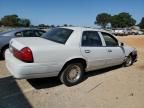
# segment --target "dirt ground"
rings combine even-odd
[[[28,80],[17,80],[12,77],[7,70],[5,66],[5,62],[2,60],[0,60],[0,108],[144,108],[144,48],[144,36],[127,36],[125,37],[118,37],[119,39],[127,44],[137,48],[138,52],[138,60],[135,64],[130,67],[125,68],[120,66],[106,69],[87,73],[86,72],[84,81],[77,85],[72,87],[67,87],[61,83],[57,78],[49,78]]]

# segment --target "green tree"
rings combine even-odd
[[[12,15],[8,15],[4,16],[1,20],[2,25],[7,26],[16,27],[20,26],[25,27],[29,27],[31,23],[29,19],[23,19],[18,17],[18,15],[14,15],[16,14]]]
[[[100,13],[102,14],[98,14],[96,18],[95,24],[99,25],[103,28],[107,28],[105,27],[109,24],[107,23],[111,23],[110,22],[111,15],[107,13]]]
[[[129,13],[123,12],[121,13],[120,13],[117,15],[112,16],[111,19],[111,26],[114,28],[121,28],[134,26],[136,22],[137,21],[133,18],[132,17]]]
[[[52,25],[49,27],[54,28],[55,28],[55,25]]]
[[[144,29],[144,17],[143,17],[139,25],[141,29]]]
[[[49,28],[51,26],[43,24],[39,24],[38,27],[43,28]]]
[[[58,27],[60,27],[60,25],[55,26]]]
[[[43,24],[40,24],[37,26],[41,27],[45,27],[47,25]]]
[[[5,26],[18,26],[18,23],[19,19],[17,15],[6,15],[8,16],[4,16],[1,20],[2,24]]]
[[[62,25],[65,27],[66,27],[69,25],[67,24]]]
[[[121,26],[120,22],[121,24],[120,20],[121,22],[121,18],[117,15],[115,15],[111,17],[111,26],[114,28],[119,28]]]
[[[31,23],[29,19],[19,19],[18,24],[19,26],[26,27],[30,27]]]

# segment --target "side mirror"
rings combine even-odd
[[[122,42],[121,41],[120,46],[124,46],[124,43]]]

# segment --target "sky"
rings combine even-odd
[[[1,18],[6,15],[16,14],[20,17],[23,18],[27,18],[31,20],[31,22],[33,25],[44,24],[53,25],[51,24],[58,25],[69,24],[79,26],[94,26],[95,18],[96,20],[96,15],[103,12],[106,12],[112,15],[119,14],[117,13],[124,12],[129,12],[132,16],[137,22],[138,23],[140,22],[142,17],[144,17],[144,0],[0,0],[0,18]]]

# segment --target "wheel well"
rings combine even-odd
[[[126,56],[126,57],[131,56],[132,56],[132,51],[130,54],[129,52]]]
[[[76,58],[71,60],[70,60],[65,63],[59,74],[60,75],[63,70],[70,64],[75,63],[82,63],[84,67],[84,70],[87,66],[87,64],[85,59],[80,58]]]
[[[3,53],[3,50],[9,47],[9,44],[5,45],[1,50]]]
[[[128,55],[132,56],[132,52]]]
[[[129,54],[132,58],[134,62],[134,60],[135,58],[132,52]]]
[[[129,53],[126,57],[131,56],[133,60],[135,59],[132,53],[133,52]]]

